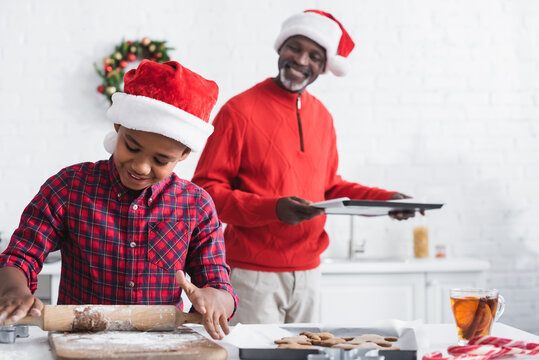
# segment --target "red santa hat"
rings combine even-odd
[[[107,112],[108,118],[114,122],[131,129],[157,133],[178,141],[195,151],[202,150],[207,139],[213,131],[213,127],[209,122],[210,113],[217,100],[218,94],[218,87],[215,82],[208,80],[184,67],[177,62],[171,61],[160,64],[149,60],[143,60],[138,67],[127,72],[124,77],[124,92],[113,93],[111,106]],[[108,134],[105,140],[105,148],[112,153],[115,148],[116,136]]]
[[[347,57],[351,52],[355,45],[351,38],[344,28],[341,23],[330,14],[319,10],[307,10],[289,18],[282,23],[281,31],[277,38],[274,47],[277,52],[287,39],[296,35],[302,35],[314,41],[325,48],[327,60],[325,73],[328,69],[337,76],[345,76],[349,69],[349,63]]]

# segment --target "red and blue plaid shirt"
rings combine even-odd
[[[129,190],[122,184],[112,158],[107,161],[74,165],[64,169],[47,181],[23,212],[19,226],[14,233],[8,247],[0,257],[0,266],[16,266],[26,274],[30,291],[35,292],[37,285],[37,276],[49,251],[62,250],[62,268],[58,304],[174,304],[182,309],[181,290],[174,277],[176,271],[183,270],[191,276],[191,281],[198,287],[211,287],[226,290],[233,296],[237,307],[237,298],[228,279],[230,269],[226,263],[222,228],[211,197],[200,187],[173,174],[166,179],[140,192]]]

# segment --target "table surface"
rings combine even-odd
[[[30,327],[30,336],[27,338],[18,338],[14,344],[0,344],[0,359],[5,360],[50,360],[54,359],[48,343],[47,333],[36,327]],[[416,333],[418,344],[418,359],[421,359],[424,354],[433,351],[444,351],[448,346],[456,344],[456,333],[454,324],[423,324],[417,328]],[[535,335],[501,323],[497,323],[493,325],[492,336],[508,338],[530,342],[539,343],[539,336]],[[239,359],[238,348],[228,343],[221,341],[216,341],[228,351],[229,359]],[[201,326],[194,326],[192,327],[207,337],[207,334]]]

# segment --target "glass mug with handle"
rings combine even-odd
[[[471,338],[478,336],[486,336],[490,335],[492,325],[503,313],[505,306],[505,302],[503,298],[496,289],[450,289],[450,296],[451,305],[457,328],[459,345],[466,345]]]

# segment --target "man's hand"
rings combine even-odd
[[[33,296],[26,284],[26,277],[20,269],[12,267],[0,268],[0,324],[7,320],[15,322],[28,315],[35,316],[40,316],[44,305],[38,298]]]
[[[309,220],[317,216],[324,214],[324,210],[315,208],[310,206],[312,203],[306,200],[296,197],[285,197],[278,199],[276,209],[277,217],[282,221],[286,223],[291,225],[295,225],[299,223],[304,221]]]
[[[227,320],[234,310],[234,301],[231,295],[226,290],[211,288],[212,287],[199,288],[193,284],[186,278],[182,270],[176,272],[175,276],[176,280],[186,294],[196,310],[203,316],[203,325],[210,336],[214,339],[221,340],[223,336],[220,330],[221,328],[226,335],[230,333]]]
[[[405,220],[411,217],[415,217],[415,211],[411,210],[402,210],[400,211],[390,211],[388,215],[392,218],[394,219],[401,220]],[[389,200],[394,200],[409,199],[413,197],[400,193],[396,193],[392,194]],[[420,210],[420,214],[424,215],[424,210]]]

